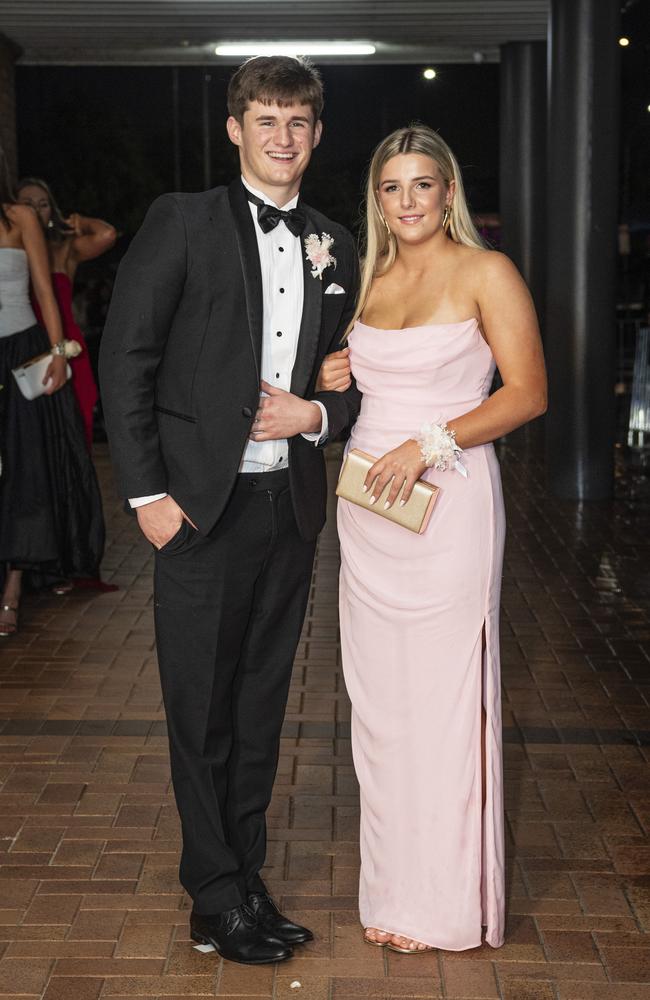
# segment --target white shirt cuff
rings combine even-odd
[[[320,401],[312,400],[319,408],[321,412],[322,418],[321,430],[318,432],[303,433],[302,437],[316,445],[322,444],[321,443],[328,438],[328,419],[327,412],[324,406]]]
[[[153,495],[134,498],[130,498],[129,503],[132,508],[137,508],[164,498],[168,495],[166,492]]]

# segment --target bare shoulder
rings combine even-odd
[[[474,250],[469,248],[475,255],[472,262],[477,276],[479,280],[498,281],[509,281],[520,276],[516,267],[507,255],[499,251],[487,249]]]
[[[507,255],[497,250],[464,247],[465,253],[459,257],[460,265],[459,273],[467,287],[472,289],[479,304],[487,295],[491,296],[505,294],[513,291],[523,285],[523,281],[516,267]]]

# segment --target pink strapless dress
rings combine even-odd
[[[352,705],[352,749],[361,791],[361,869],[359,897],[361,922],[444,949],[461,950],[479,946],[485,925],[487,942],[495,948],[503,943],[505,909],[500,681],[498,625],[505,522],[499,468],[492,444],[465,450],[466,479],[457,472],[428,470],[425,477],[441,489],[426,532],[419,536],[347,501],[338,501],[338,527],[341,545],[340,616],[344,676]],[[463,322],[383,331],[357,322],[349,337],[351,368],[363,395],[361,411],[348,445],[379,457],[416,434],[423,423],[447,421],[477,407],[487,397],[496,365],[474,319]],[[482,808],[481,705],[486,709],[486,805]]]
[[[70,361],[72,372],[72,385],[83,420],[87,447],[92,451],[94,408],[98,399],[98,389],[95,381],[84,335],[75,321],[72,306],[73,286],[68,274],[61,272],[53,272],[51,276],[54,290],[63,324],[64,338],[75,340],[82,346],[82,353]],[[42,313],[34,295],[32,294],[32,303],[38,322],[43,325]]]

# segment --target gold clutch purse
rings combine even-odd
[[[421,479],[415,483],[411,496],[404,506],[399,505],[403,489],[399,493],[395,502],[389,509],[384,509],[384,503],[389,491],[388,484],[374,504],[370,505],[371,492],[363,492],[363,485],[369,470],[376,461],[374,457],[356,449],[351,449],[348,453],[342,467],[336,491],[337,496],[379,515],[420,535],[426,528],[439,492],[439,488]]]

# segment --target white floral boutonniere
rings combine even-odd
[[[323,232],[319,238],[315,233],[306,237],[304,242],[305,246],[306,258],[312,266],[311,277],[322,279],[322,275],[325,269],[330,266],[336,266],[336,258],[329,252],[335,240],[332,236]]]

